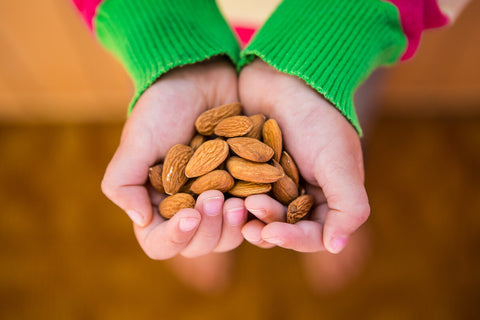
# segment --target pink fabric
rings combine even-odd
[[[93,18],[96,12],[96,10],[98,6],[103,0],[73,0],[74,3],[83,17],[87,24],[92,31],[93,28]]]
[[[406,50],[401,59],[402,60],[406,60],[412,57],[418,48],[422,32],[427,29],[435,28],[443,26],[448,23],[448,19],[440,10],[436,1],[437,0],[385,0],[395,5],[399,11],[403,30],[408,40],[408,45]]]
[[[391,3],[397,7],[399,11],[402,25],[405,34],[408,40],[408,47],[400,60],[406,60],[412,57],[418,48],[422,32],[427,29],[440,27],[448,24],[448,19],[440,10],[436,0],[384,0]],[[97,7],[104,0],[72,0],[83,17],[90,29],[93,29],[93,20]],[[236,32],[243,47],[247,45],[257,29],[257,28],[239,25],[233,27]]]
[[[257,28],[252,27],[248,27],[234,24],[233,28],[239,39],[242,47],[246,46],[253,36],[257,29]]]

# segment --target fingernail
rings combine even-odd
[[[346,236],[335,236],[337,237],[333,237],[330,243],[332,253],[338,253],[342,251],[346,245],[348,241],[349,238]]]
[[[284,244],[283,240],[276,238],[266,238],[262,239],[272,244],[273,244],[280,246]]]
[[[203,209],[205,214],[209,216],[216,216],[221,212],[222,208],[222,198],[220,197],[210,197],[212,198],[208,198],[203,201]]]
[[[134,223],[140,226],[144,226],[144,219],[142,215],[138,212],[134,210],[127,210],[126,212],[127,214]]]
[[[244,208],[231,208],[233,209],[228,209],[226,213],[226,217],[228,222],[231,226],[237,226],[242,224],[244,220]]]
[[[187,232],[191,231],[197,227],[199,223],[200,220],[196,218],[182,218],[179,223],[179,226],[182,231]]]
[[[266,217],[267,213],[268,212],[264,209],[249,209],[249,213],[250,212],[256,216],[257,218],[261,219],[265,217]]]

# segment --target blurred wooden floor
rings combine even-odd
[[[300,266],[298,254],[283,249],[261,250],[245,243],[235,253],[234,281],[225,294],[217,296],[201,296],[182,285],[162,263],[149,260],[137,246],[128,218],[101,194],[99,186],[104,169],[118,142],[121,124],[56,125],[0,125],[0,132],[0,305],[0,319],[285,319],[479,319],[480,250],[480,118],[394,118],[382,117],[368,144],[367,181],[372,207],[372,216],[369,222],[373,241],[372,254],[361,274],[341,292],[328,296],[317,296],[310,288]]]

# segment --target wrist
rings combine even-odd
[[[136,1],[122,0],[104,0],[98,8],[94,23],[94,29],[100,42],[119,59],[134,82],[135,94],[130,106],[130,111],[140,95],[158,78],[170,70],[203,61],[215,56],[225,56],[233,62],[237,62],[239,49],[236,39],[218,9],[214,0],[180,0],[176,1],[162,0],[140,0]]]
[[[140,109],[147,108],[157,109],[161,106],[163,108],[172,109],[174,105],[181,106],[182,112],[186,110],[192,114],[198,114],[207,107],[213,107],[225,103],[238,101],[237,92],[237,75],[236,70],[231,62],[226,57],[215,57],[204,61],[172,69],[153,82],[140,96],[130,118]],[[172,119],[175,119],[175,112],[181,112],[177,109],[172,115]],[[227,97],[233,97],[227,101]]]
[[[399,59],[406,46],[406,40],[403,34],[396,8],[389,3],[376,0],[361,0],[357,1],[343,0],[284,0],[247,47],[241,54],[239,69],[257,56],[280,71],[298,77],[325,97],[344,115],[361,135],[361,130],[353,104],[353,96],[356,89],[374,69],[380,66],[393,64]]]
[[[316,90],[310,86],[303,80],[295,76],[281,72],[257,57],[253,62],[242,68],[239,79],[239,96],[245,110],[250,114],[262,113],[274,118],[285,127],[295,119],[304,119],[296,122],[307,122],[316,126],[322,123],[318,128],[319,133],[326,139],[347,135],[359,139],[357,132],[348,120],[339,111],[334,105]]]

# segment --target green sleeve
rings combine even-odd
[[[350,121],[361,136],[361,130],[353,103],[354,92],[373,70],[380,66],[393,64],[399,60],[407,44],[402,28],[398,11],[392,4],[378,0],[284,0],[240,55],[239,69],[258,57],[281,72],[299,77],[316,90],[337,107],[340,112]]]
[[[118,58],[132,78],[135,88],[134,96],[129,108],[130,112],[141,94],[160,76],[173,68],[195,63],[219,55],[225,55],[234,63],[238,62],[239,49],[237,41],[233,33],[221,14],[214,0],[105,0],[98,7],[93,23],[95,32],[101,44]]]

